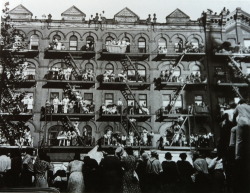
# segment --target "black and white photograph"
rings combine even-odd
[[[250,0],[67,0],[1,0],[0,69],[0,193],[159,193],[250,193]]]

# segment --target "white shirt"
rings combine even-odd
[[[7,172],[5,171],[11,169],[11,159],[5,155],[1,155],[0,158],[0,172]]]

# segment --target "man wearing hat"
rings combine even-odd
[[[148,192],[156,193],[159,192],[160,188],[160,173],[163,171],[162,168],[160,161],[158,159],[158,155],[157,151],[153,150],[151,152],[151,156],[149,160],[147,162],[146,172],[147,172],[148,179],[150,179],[148,183]]]

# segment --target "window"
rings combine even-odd
[[[182,103],[182,95],[179,95],[179,96],[176,101],[175,106],[177,108],[182,108],[183,104]]]
[[[182,39],[178,38],[176,38],[175,41],[174,46],[175,52],[182,52],[183,47],[183,43]]]
[[[169,105],[170,101],[170,94],[166,94],[162,95],[162,105],[163,107],[167,107]]]
[[[127,43],[126,53],[129,53],[130,51],[130,39],[127,37],[124,38],[124,39]]]
[[[26,78],[28,80],[34,80],[35,78],[35,76],[36,72],[34,71],[36,71],[35,66],[34,64],[29,63],[26,69],[24,71],[23,69],[23,74]]]
[[[91,126],[87,125],[83,127],[83,131],[85,128],[87,131],[87,138],[86,145],[91,145],[92,143],[92,130]]]
[[[108,63],[107,65],[106,63],[105,69],[107,72],[112,73],[114,72],[114,68],[112,64]]]
[[[158,49],[159,53],[163,53],[163,49],[166,48],[167,48],[167,43],[165,39],[164,38],[160,38],[158,41]]]
[[[92,103],[93,101],[93,93],[84,93],[84,99],[85,101],[89,101],[89,103]]]
[[[55,99],[57,97],[59,100],[59,92],[51,92],[50,95],[50,103],[53,104],[53,99]]]
[[[250,48],[250,39],[246,39],[245,41],[244,39],[244,47]]]
[[[38,50],[39,44],[39,39],[38,35],[32,35],[30,39],[30,49],[33,50]]]
[[[131,66],[129,66],[127,74],[127,77],[129,81],[141,81],[137,75],[136,70],[135,71],[134,67],[137,68],[137,70],[139,74],[143,79],[145,82],[146,80],[146,69],[143,65],[137,64],[133,67]]]
[[[54,34],[53,39],[57,39],[58,41],[61,40],[61,36],[59,35],[55,35]]]
[[[58,146],[59,144],[59,140],[57,138],[59,132],[64,130],[63,126],[61,125],[56,125],[51,127],[50,126],[49,131],[48,142],[49,146]]]
[[[94,73],[94,69],[93,64],[89,63],[88,62],[85,66],[85,68],[86,72],[88,70],[92,70]]]
[[[195,102],[194,100],[195,105],[201,106],[203,102],[203,96],[201,95],[195,95]]]
[[[69,50],[77,50],[78,40],[76,36],[71,36],[69,40]]]
[[[191,71],[194,75],[198,73],[200,76],[200,67],[197,65],[195,65],[193,66]]]
[[[113,37],[109,36],[108,36],[105,41],[105,43],[106,45],[111,43],[111,42],[113,39]]]
[[[86,40],[86,44],[89,44],[90,48],[90,51],[93,51],[94,49],[94,38],[91,36],[87,36]]]
[[[193,47],[198,48],[199,48],[199,43],[198,39],[194,38],[190,40],[192,41],[191,42],[193,46]]]
[[[139,105],[142,106],[144,105],[147,106],[147,95],[145,94],[139,94]]]
[[[138,44],[139,53],[146,53],[146,40],[145,39],[141,37],[140,39],[139,37]]]
[[[114,104],[114,97],[112,93],[106,93],[105,96],[105,104],[106,106],[110,104]]]

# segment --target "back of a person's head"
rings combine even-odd
[[[84,162],[88,162],[90,160],[90,156],[85,156],[84,158]]]
[[[186,153],[182,153],[178,156],[182,159],[181,160],[185,161],[183,160],[186,160],[187,156],[187,154]]]
[[[132,147],[126,147],[125,150],[128,155],[133,155],[133,151]]]

